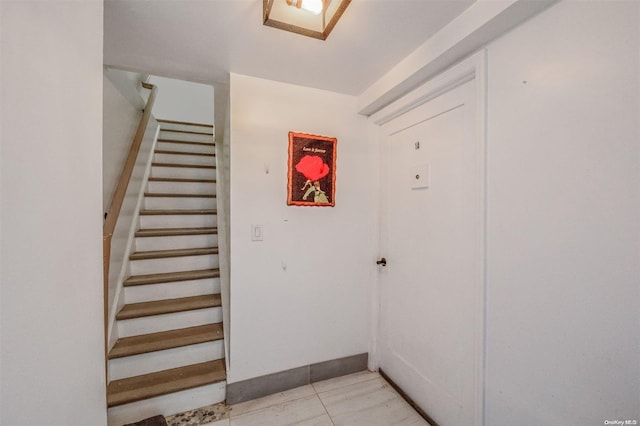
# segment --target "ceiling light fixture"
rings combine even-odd
[[[352,0],[263,0],[263,21],[264,25],[306,36],[322,40],[326,39]]]

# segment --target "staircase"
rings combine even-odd
[[[107,401],[110,425],[120,425],[141,420],[159,414],[174,414],[225,400],[225,368],[216,219],[216,159],[212,126],[158,120],[161,126],[142,208],[139,213],[139,225],[129,262],[130,275],[124,282],[125,305],[116,315],[116,324],[119,338],[108,354],[110,379],[107,391]]]

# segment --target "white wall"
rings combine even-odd
[[[640,175],[640,88],[639,45],[640,2],[567,1],[559,3],[489,46],[488,248],[487,370],[486,425],[603,425],[605,420],[640,420],[640,265],[639,261]]]
[[[104,71],[105,77],[109,79],[114,86],[118,89],[128,102],[139,110],[143,110],[150,91],[142,87],[142,82],[145,81],[148,75],[137,72],[128,71],[108,66],[104,66]]]
[[[1,355],[0,368],[0,424],[7,425],[106,425],[103,329],[102,253],[101,237],[102,225],[102,45],[103,10],[101,1],[73,2],[1,1],[0,6],[0,88],[1,143],[0,148],[0,192],[2,196],[0,223],[0,267],[1,271],[0,296]]]
[[[209,124],[214,124],[214,91],[213,86],[168,78],[153,76],[149,79],[149,83],[159,86],[153,113],[156,118],[161,119]]]
[[[103,82],[103,114],[104,118],[103,125],[103,210],[106,211],[109,207],[130,148],[141,117],[144,104],[138,93],[135,85],[127,79],[132,73],[112,69],[105,70]]]
[[[109,208],[124,165],[126,161],[146,103],[139,91],[149,91],[140,87],[141,74],[108,68],[104,70],[103,89],[103,208],[105,212]],[[142,202],[143,195],[150,167],[158,126],[157,120],[151,117],[141,143],[138,154],[112,238],[109,273],[108,322],[109,347],[113,345],[118,338],[117,327],[114,327],[115,315],[124,304],[122,285],[128,274],[126,262],[130,254],[138,217],[139,206]]]
[[[231,74],[231,364],[229,383],[314,363],[365,352],[368,348],[368,320],[370,287],[374,278],[377,235],[375,217],[377,186],[375,182],[377,157],[367,145],[366,118],[356,115],[356,97]],[[294,131],[338,137],[336,207],[292,207],[286,205],[288,131]],[[264,242],[251,242],[251,224],[261,224],[264,228]]]

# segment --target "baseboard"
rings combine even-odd
[[[234,404],[258,398],[324,380],[366,370],[368,361],[368,353],[356,355],[308,365],[238,382],[227,384],[226,395],[227,404]]]
[[[434,420],[419,406],[387,375],[386,375],[382,369],[379,369],[378,372],[400,395],[420,416],[432,426],[439,426],[439,424]]]

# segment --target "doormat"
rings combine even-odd
[[[123,426],[167,426],[167,423],[165,417],[161,415],[157,415],[134,423],[130,423]]]
[[[229,408],[223,403],[218,403],[203,407],[193,410],[169,416],[166,419],[168,426],[191,426],[202,425],[223,419],[229,418]]]

